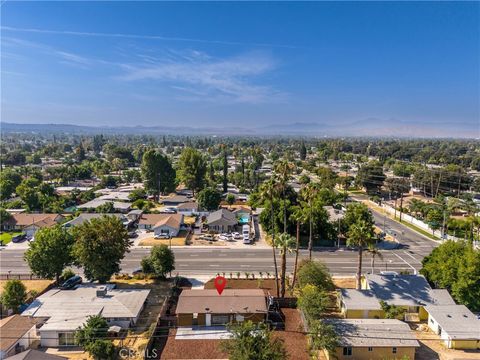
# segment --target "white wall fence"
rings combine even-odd
[[[442,234],[441,230],[436,230],[433,232],[429,225],[422,221],[417,219],[410,215],[402,212],[402,220],[410,223],[434,235],[441,239],[442,238]],[[387,212],[393,216],[395,215],[395,210],[393,207],[383,204],[380,206]],[[464,240],[462,239],[451,235],[445,234],[445,238],[449,240],[455,240],[453,241]],[[396,210],[397,220],[400,215],[400,211]],[[378,206],[378,205],[372,202],[370,203],[374,204]]]

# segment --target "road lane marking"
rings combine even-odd
[[[411,268],[413,269],[415,275],[416,273],[417,275],[417,270],[409,263],[400,256],[398,254],[394,253],[392,253],[396,256]]]

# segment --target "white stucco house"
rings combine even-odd
[[[75,330],[82,326],[87,320],[89,316],[100,315],[105,318],[110,326],[119,326],[125,330],[131,326],[135,325],[151,290],[137,289],[116,289],[108,285],[86,284],[71,290],[52,289],[35,299],[21,315],[25,317],[30,317],[44,323],[37,329],[42,347],[55,347],[74,346],[74,336]]]
[[[142,214],[138,221],[138,228],[144,230],[152,230],[155,235],[167,234],[173,237],[177,236],[181,228],[183,221],[183,214]]]

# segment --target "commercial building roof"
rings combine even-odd
[[[27,317],[23,317],[19,315],[13,315],[8,317],[7,317],[0,320],[0,351],[7,351],[21,338],[34,326],[36,325],[36,321],[33,319]]]
[[[176,310],[177,314],[209,313],[216,314],[239,313],[245,314],[254,313],[267,313],[266,295],[264,291],[260,289],[225,289],[220,296],[216,290],[183,290],[180,296]]]
[[[480,321],[465,305],[430,305],[425,307],[425,309],[429,314],[438,324],[442,328],[442,332],[447,333],[451,339],[466,340],[480,340]]]
[[[328,319],[327,322],[333,325],[336,331],[339,336],[340,346],[363,347],[420,347],[415,335],[410,331],[409,325],[399,320],[393,319]]]
[[[384,301],[389,304],[400,306],[409,306],[432,305],[430,304],[441,305],[450,304],[453,300],[443,292],[433,291],[425,278],[420,275],[400,275],[396,274],[388,275],[371,275],[369,274],[365,276],[368,282],[369,289],[372,290],[377,298]]]
[[[100,314],[106,318],[136,318],[139,314],[148,295],[151,290],[135,289],[109,289],[105,296],[99,296],[96,291],[105,288],[105,286],[91,284],[80,286],[72,290],[65,290],[53,289],[40,296],[32,302],[28,308],[21,315],[26,316],[49,318],[46,323],[42,326],[41,330],[68,330],[75,329],[84,323],[89,316]]]
[[[373,291],[369,290],[340,289],[341,299],[345,305],[347,309],[354,310],[381,310],[380,304]]]

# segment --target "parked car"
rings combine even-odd
[[[202,235],[198,237],[200,238],[198,239],[210,241],[214,241],[215,239],[216,238],[212,235]]]
[[[129,237],[130,238],[134,238],[138,237],[138,235],[136,231],[131,231],[128,233]]]
[[[162,233],[160,234],[154,235],[154,239],[169,239],[172,237],[168,234],[166,233]]]
[[[75,286],[80,284],[82,283],[82,279],[80,276],[76,275],[66,280],[59,288],[63,290],[66,290],[74,288]]]
[[[141,267],[137,267],[139,268],[135,268],[132,272],[132,276],[133,275],[143,274],[143,269]]]
[[[23,233],[12,237],[12,240],[10,240],[14,243],[18,243],[21,242],[26,239],[26,235],[27,234]]]
[[[231,234],[234,239],[241,239],[242,237],[242,235],[241,234],[237,232],[234,232]]]
[[[165,208],[161,210],[160,213],[171,214],[175,214],[177,212],[176,209],[172,208]]]
[[[219,239],[225,241],[230,241],[228,240],[232,239],[224,234],[220,234],[222,235],[219,235]]]

